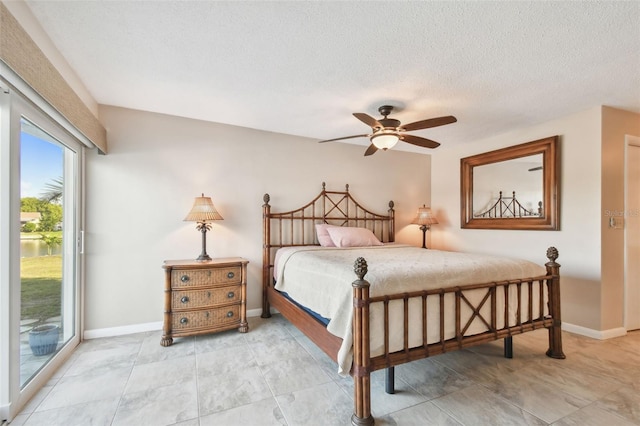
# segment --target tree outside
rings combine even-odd
[[[22,232],[31,233],[36,231],[38,227],[39,226],[32,222],[28,222],[24,224],[21,230]]]
[[[50,203],[59,204],[62,202],[63,189],[64,185],[62,177],[58,177],[53,179],[43,187],[45,191],[41,194],[41,199]]]
[[[41,217],[39,225],[39,231],[54,231],[62,220],[63,214],[62,206],[58,204],[47,203],[42,205],[40,212],[41,213]]]
[[[46,245],[47,246],[48,256],[51,256],[52,252],[52,249],[56,246],[62,244],[62,239],[60,236],[56,235],[50,235],[40,234],[43,241]]]
[[[43,205],[43,201],[41,199],[34,197],[25,197],[21,199],[21,212],[39,212],[42,205]]]
[[[41,216],[37,229],[31,229],[32,227],[23,230],[26,232],[43,231],[45,232],[58,230],[58,227],[62,220],[63,216],[63,209],[61,204],[62,198],[63,179],[60,177],[45,185],[45,190],[40,198],[32,197],[25,197],[21,199],[21,212],[39,212]]]

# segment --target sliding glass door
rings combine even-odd
[[[77,166],[77,153],[34,123],[22,116],[20,138],[20,198],[21,202],[20,223],[20,386],[24,387],[76,333],[75,321],[76,241],[74,206],[74,185]]]
[[[12,418],[24,404],[49,378],[55,369],[79,342],[79,296],[80,256],[79,252],[82,146],[51,119],[16,93],[3,93],[1,141],[2,147],[0,158],[2,169],[0,180],[3,189],[0,214],[0,232],[3,242],[0,248],[0,264],[3,268],[1,285],[0,334],[2,343],[0,355],[7,355],[8,362],[0,362],[0,377],[5,416]]]

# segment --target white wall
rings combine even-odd
[[[560,255],[563,322],[600,331],[600,282],[601,278],[600,249],[601,111],[599,106],[579,113],[535,126],[454,147],[441,146],[432,156],[432,207],[442,223],[432,228],[432,247],[437,248],[465,251],[490,253],[528,259],[540,263],[546,263],[545,253],[548,246],[557,246]],[[561,214],[560,231],[525,231],[460,229],[460,183],[459,170],[461,158],[559,134],[561,155],[560,210]]]
[[[389,199],[396,203],[396,241],[420,245],[422,235],[416,225],[409,225],[418,207],[430,200],[431,156],[397,151],[380,152],[366,159],[363,154],[366,147],[336,143],[319,144],[310,139],[113,107],[100,107],[100,118],[108,132],[110,154],[103,156],[91,151],[87,156],[86,267],[85,329],[94,330],[162,321],[164,276],[161,266],[164,259],[195,259],[200,252],[201,236],[193,223],[183,221],[195,198],[203,193],[211,198],[225,220],[214,224],[207,241],[208,253],[214,257],[241,256],[248,259],[248,310],[261,307],[262,217],[263,194],[269,192],[273,211],[296,208],[309,201],[320,192],[324,180],[328,189],[342,190],[348,182],[352,194],[365,208],[386,214]]]

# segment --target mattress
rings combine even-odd
[[[408,292],[544,276],[547,272],[544,267],[529,261],[488,255],[424,249],[398,244],[353,248],[328,248],[316,246],[290,247],[278,250],[274,267],[275,289],[286,293],[297,303],[328,319],[327,331],[343,339],[338,356],[338,372],[344,376],[350,371],[352,359],[353,282],[357,278],[353,271],[353,263],[359,257],[365,258],[368,264],[368,272],[365,278],[371,285],[370,297]],[[382,304],[373,304],[370,308],[370,349],[372,358],[384,353],[384,314]],[[404,324],[403,301],[391,301],[389,312],[390,346],[392,352],[404,348],[403,332]],[[409,301],[409,347],[423,346],[421,298]],[[428,320],[427,344],[440,341],[440,305],[436,296],[427,300]],[[517,312],[518,296],[515,290],[508,293],[509,314],[508,325],[499,314],[497,328],[528,321],[528,309]],[[455,298],[453,292],[445,295],[445,317],[444,321],[445,339],[455,338]],[[488,331],[487,325],[476,317],[464,334],[468,336]],[[539,282],[534,282],[533,319],[547,313],[539,311]],[[481,289],[468,292],[466,296],[475,306],[487,293]],[[460,320],[464,325],[474,312],[463,303]],[[497,312],[504,312],[505,296],[500,290],[497,294]],[[480,311],[484,318],[490,318],[490,304],[486,303]],[[528,305],[528,291],[521,294],[522,307]]]

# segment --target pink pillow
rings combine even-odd
[[[337,247],[354,247],[377,246],[383,245],[371,231],[365,228],[345,227],[330,227],[326,229],[333,243]]]
[[[316,230],[318,241],[322,247],[336,247],[332,240],[328,233],[327,229],[331,227],[336,227],[338,226],[325,224],[316,224]]]

